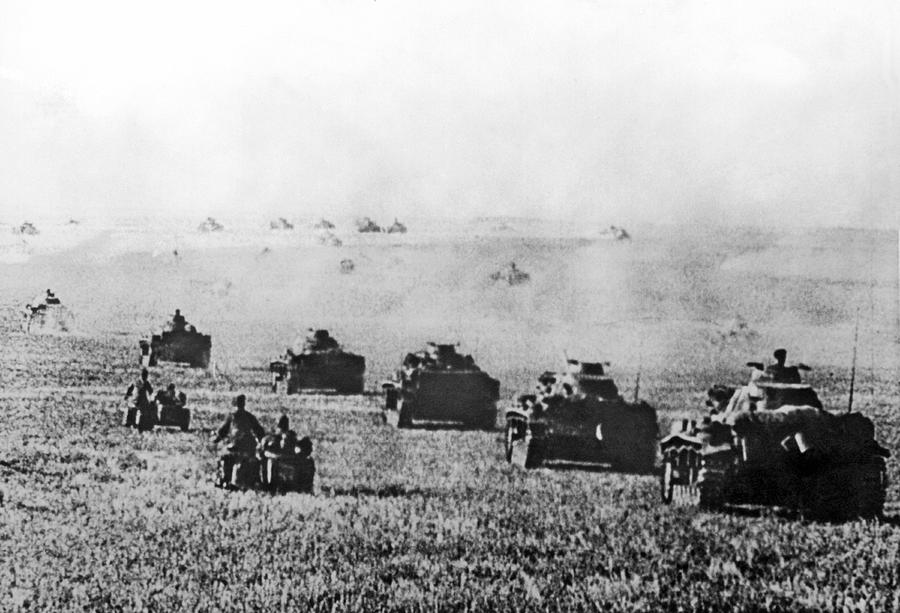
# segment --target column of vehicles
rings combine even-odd
[[[384,422],[400,428],[452,422],[465,427],[493,430],[502,419],[505,460],[528,469],[561,463],[603,465],[622,472],[652,473],[661,457],[660,488],[662,503],[695,505],[712,511],[749,505],[786,508],[814,518],[835,519],[882,516],[887,485],[886,459],[891,453],[876,441],[874,422],[857,411],[826,411],[815,390],[800,375],[810,367],[786,365],[786,350],[775,350],[773,364],[748,362],[751,371],[748,384],[736,386],[717,384],[707,390],[706,413],[675,422],[670,433],[659,439],[656,410],[636,395],[631,402],[623,398],[605,363],[567,359],[561,372],[545,371],[537,377],[536,389],[519,395],[515,404],[499,412],[500,382],[480,369],[472,356],[458,353],[456,345],[428,342],[423,350],[407,353],[393,377],[382,384]],[[153,396],[146,368],[162,361],[180,362],[195,368],[209,365],[211,337],[198,333],[177,310],[166,329],[140,342],[141,379],[128,388],[123,423],[146,431],[162,425],[188,430],[191,416],[185,393],[177,393],[173,384]],[[345,351],[327,330],[312,330],[298,348],[269,363],[272,391],[364,394],[365,358]],[[238,444],[221,464],[219,482],[233,488],[310,490],[313,471],[310,440],[295,441],[285,423],[278,446],[271,439],[257,447]],[[49,289],[43,307],[28,306],[28,315],[62,306]],[[266,437],[257,423],[247,426],[260,442]],[[243,399],[230,420],[242,422]]]

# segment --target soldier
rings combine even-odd
[[[151,397],[153,392],[153,388],[149,381],[149,372],[145,367],[141,371],[140,378],[129,386],[124,397],[127,400],[133,397],[132,401],[136,406],[143,403],[149,403]]]
[[[153,388],[148,379],[150,374],[147,369],[142,368],[140,378],[129,386],[124,396],[125,400],[131,399],[131,405],[127,411],[124,425],[127,427],[132,426],[137,426],[141,429],[146,429],[146,420],[145,416],[149,413],[151,406],[151,399],[153,392]]]
[[[263,485],[271,491],[280,487],[289,487],[289,484],[280,483],[276,466],[279,457],[292,456],[290,461],[295,462],[297,458],[303,458],[304,462],[312,462],[308,458],[311,452],[311,443],[307,437],[303,438],[309,445],[307,449],[305,444],[298,440],[295,432],[290,429],[289,418],[285,415],[281,415],[275,432],[264,437],[260,443],[258,453],[260,461],[260,478]],[[311,469],[307,468],[307,473]],[[305,484],[302,489],[306,489]]]
[[[783,383],[800,383],[801,381],[798,366],[785,366],[787,353],[785,349],[779,348],[774,351],[773,356],[776,362],[767,366],[765,372],[774,382]]]
[[[172,331],[181,331],[185,330],[186,325],[186,321],[185,317],[181,314],[180,309],[176,309],[172,319],[171,325]]]
[[[278,421],[276,431],[273,433],[265,436],[261,441],[259,446],[261,451],[269,451],[282,454],[292,454],[296,453],[297,437],[296,433],[289,428],[289,419],[286,415],[282,415]]]
[[[236,456],[243,457],[252,456],[257,448],[258,440],[264,436],[265,432],[255,416],[245,410],[246,396],[240,393],[231,404],[236,408],[225,420],[219,428],[213,442],[217,443],[227,438],[229,442],[226,448],[226,452],[221,458],[222,473],[218,483],[219,487],[226,487],[232,482],[232,469]]]
[[[779,381],[784,371],[787,353],[785,349],[779,348],[774,351],[773,356],[775,358],[776,362],[767,366],[765,369],[766,374],[772,377],[773,381]]]
[[[176,387],[174,383],[170,383],[164,391],[160,391],[157,395],[157,402],[162,405],[167,406],[173,406],[177,403],[178,397],[176,393]]]

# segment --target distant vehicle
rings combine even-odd
[[[318,240],[319,244],[326,246],[340,247],[343,243],[336,235],[329,231],[326,231],[319,236],[317,240]]]
[[[305,340],[299,353],[289,349],[284,356],[270,362],[272,392],[277,392],[280,384],[284,381],[287,394],[295,394],[305,390],[332,391],[342,394],[362,394],[364,390],[365,358],[345,351],[327,330],[311,330],[309,335]]]
[[[607,240],[614,240],[619,241],[632,239],[630,235],[624,228],[613,225],[599,232],[599,238]]]
[[[753,340],[759,337],[758,332],[751,328],[747,321],[738,314],[733,319],[726,324],[719,327],[717,331],[718,341],[722,342],[741,341],[746,341]]]
[[[24,317],[24,332],[31,334],[49,334],[69,332],[72,324],[72,317],[70,312],[50,289],[46,289],[46,294],[37,297],[24,307],[23,313]]]
[[[672,432],[659,442],[664,461],[661,479],[661,495],[664,503],[674,502],[693,504],[711,510],[743,505],[781,507],[801,512],[806,517],[830,520],[878,517],[882,515],[886,492],[886,459],[890,452],[875,441],[874,422],[857,412],[834,413],[824,410],[814,390],[807,384],[797,381],[796,367],[786,367],[789,382],[757,369],[748,385],[736,389],[719,385],[709,389],[707,404],[711,409],[701,422],[685,419],[674,424]]]
[[[341,272],[346,274],[353,272],[355,268],[355,262],[351,259],[347,258],[340,261]]]
[[[518,268],[514,262],[510,262],[505,268],[491,273],[490,278],[494,282],[502,281],[511,286],[524,284],[530,281],[530,275]]]
[[[143,431],[151,430],[155,427],[176,427],[183,431],[187,431],[190,425],[191,415],[190,409],[185,406],[185,401],[178,402],[164,402],[158,395],[147,407],[137,407],[129,401],[124,409],[123,425],[127,427],[134,427]]]
[[[477,366],[471,356],[457,353],[455,345],[428,343],[424,351],[407,354],[394,378],[382,385],[385,395],[385,422],[401,428],[411,427],[416,420],[459,422],[472,427],[494,429],[497,415],[496,403],[499,398],[499,381],[489,376]]]
[[[209,232],[218,232],[224,230],[224,226],[212,217],[207,217],[205,221],[201,223],[198,227],[198,231],[206,233]]]
[[[152,334],[150,339],[140,339],[140,363],[145,366],[156,366],[160,361],[185,363],[192,367],[199,368],[208,368],[211,355],[211,336],[200,333],[181,316],[177,309],[175,316],[166,329],[157,334]]]
[[[13,234],[33,236],[39,234],[38,230],[34,224],[28,221],[24,221],[19,227],[13,228]]]
[[[356,224],[357,226],[357,231],[361,233],[378,233],[383,232],[383,229],[370,218],[368,217],[364,217],[357,220]]]
[[[290,230],[294,229],[294,225],[286,219],[280,216],[278,219],[270,222],[270,229],[275,230]]]
[[[387,228],[386,233],[407,233],[407,227],[395,218],[393,224]]]
[[[528,468],[538,467],[550,461],[611,465],[613,469],[629,472],[650,473],[655,466],[658,429],[656,411],[644,401],[628,402],[622,398],[613,379],[606,374],[603,363],[568,360],[566,372],[545,372],[539,377],[536,393],[520,395],[517,406],[506,411],[506,426],[505,449],[507,461]]]

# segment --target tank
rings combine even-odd
[[[307,337],[299,351],[289,349],[284,356],[270,362],[272,392],[278,392],[280,386],[284,386],[287,394],[296,394],[304,390],[331,391],[343,394],[362,394],[364,390],[365,357],[344,351],[338,342],[325,330],[315,330]]]
[[[507,461],[529,469],[551,462],[610,465],[615,470],[643,473],[651,472],[655,466],[658,431],[656,410],[643,401],[629,402],[622,398],[614,381],[606,372],[607,363],[568,360],[565,372],[545,372],[539,378],[536,392],[519,396],[518,405],[506,411],[505,453]]]
[[[343,243],[339,237],[329,231],[325,231],[317,237],[317,243],[324,246],[335,247],[340,247]]]
[[[24,313],[24,332],[31,334],[58,334],[70,332],[72,324],[72,317],[68,308],[59,303],[54,304],[42,304],[37,307],[26,306]]]
[[[293,230],[295,226],[284,217],[280,217],[275,220],[270,221],[270,230]]]
[[[176,312],[176,316],[166,329],[157,334],[152,334],[149,340],[145,339],[140,340],[140,363],[144,366],[156,366],[160,361],[185,363],[192,367],[199,368],[208,368],[211,354],[211,336],[199,333],[192,325],[186,323],[180,316],[180,312]]]
[[[358,232],[363,233],[379,233],[383,231],[383,229],[369,217],[364,217],[357,220],[356,224]]]
[[[386,423],[402,428],[409,428],[417,421],[457,422],[474,428],[495,429],[497,414],[496,404],[499,398],[499,381],[489,376],[476,365],[471,355],[457,354],[456,345],[429,342],[423,351],[407,354],[394,378],[382,385],[385,396],[384,412]]]
[[[39,234],[37,227],[32,223],[28,221],[24,221],[20,226],[13,228],[13,233],[21,235],[34,236]]]
[[[509,286],[524,284],[530,280],[530,275],[518,268],[514,262],[512,262],[502,269],[491,273],[490,278],[493,281],[497,282],[501,281],[506,282]]]
[[[386,233],[398,233],[402,234],[407,232],[407,228],[406,225],[400,222],[395,218],[393,224],[387,228]]]
[[[599,232],[598,237],[605,240],[613,240],[617,241],[630,240],[631,236],[624,228],[613,225]]]
[[[755,376],[748,385],[736,388],[718,385],[707,390],[709,412],[699,420],[684,419],[673,424],[671,433],[660,441],[663,464],[660,483],[662,502],[693,505],[710,510],[747,506],[778,507],[812,519],[839,521],[857,518],[874,518],[882,515],[887,485],[885,459],[891,454],[874,439],[874,422],[857,412],[830,412],[824,409],[814,390],[805,383],[785,383]]]
[[[213,217],[207,217],[198,227],[198,231],[204,233],[215,232],[219,232],[224,230],[224,226],[220,223]]]

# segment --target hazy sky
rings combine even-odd
[[[92,215],[108,210],[208,215],[242,211],[292,215],[445,215],[514,214],[570,217],[580,215],[597,222],[674,221],[704,216],[719,221],[897,227],[900,184],[900,12],[891,1],[757,0],[753,2],[468,0],[438,3],[404,0],[300,2],[0,0],[0,220],[14,221],[31,214]]]

